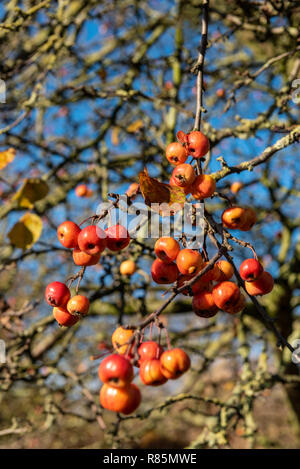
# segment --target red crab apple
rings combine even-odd
[[[145,360],[158,359],[159,359],[162,353],[163,353],[163,349],[159,344],[154,341],[145,341],[139,346],[138,350],[138,354],[140,358],[140,362]]]
[[[242,262],[240,266],[239,271],[241,278],[245,281],[249,282],[257,280],[263,272],[264,270],[262,266],[258,260],[257,259],[249,258]]]
[[[109,384],[110,386],[122,388],[126,387],[132,381],[134,376],[133,367],[128,359],[121,355],[117,354],[112,354],[105,358],[101,363],[98,370],[99,378],[102,382]]]
[[[99,227],[95,225],[89,225],[81,231],[78,237],[78,245],[80,250],[90,255],[95,255],[103,252],[107,245],[107,241],[105,232]]]
[[[156,259],[153,263],[151,269],[151,274],[154,281],[155,282],[159,284],[170,284],[176,281],[178,277],[179,273],[178,269],[175,263],[174,262],[170,263],[167,264],[159,259]]]
[[[127,230],[124,226],[118,224],[110,227],[105,230],[107,237],[107,245],[108,249],[114,252],[120,251],[121,250],[127,247],[130,242],[130,236]]]
[[[71,295],[69,289],[65,284],[61,282],[56,281],[47,285],[45,292],[45,298],[48,304],[55,307],[65,306],[69,300]]]

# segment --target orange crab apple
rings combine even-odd
[[[176,259],[178,270],[184,275],[191,275],[196,273],[202,268],[203,264],[203,260],[201,254],[197,251],[191,249],[185,248],[180,251]]]
[[[54,307],[53,310],[53,315],[56,320],[60,325],[65,327],[69,327],[77,323],[80,317],[70,314],[68,311],[65,307]]]
[[[134,383],[130,383],[127,387],[123,388],[117,388],[105,383],[102,387],[100,391],[100,403],[102,407],[108,410],[127,415],[130,414],[136,410],[140,404],[141,400],[141,394],[139,389]]]
[[[173,348],[175,349],[168,350],[163,353],[160,358],[161,371],[164,376],[168,379],[177,379],[190,368],[190,359],[188,355],[182,349],[178,348]]]
[[[219,268],[218,265],[214,264],[212,268],[206,273],[201,277],[202,282],[206,283],[208,282],[219,281],[221,273]],[[210,263],[208,262],[204,262],[203,269]]]
[[[229,308],[236,304],[240,297],[240,292],[239,288],[235,283],[228,281],[224,281],[219,283],[213,288],[212,293],[213,299],[215,303],[219,309],[224,309]]]
[[[239,182],[240,181],[236,181],[232,183],[230,187],[231,192],[234,194],[238,193],[242,188],[243,187],[243,183]]]
[[[193,283],[190,287],[190,290],[188,287],[181,292],[184,295],[189,296],[194,295],[202,291],[209,291],[211,287],[212,284],[209,282],[203,282],[201,277]],[[189,275],[183,275],[178,279],[177,284],[177,288],[179,288],[183,286],[183,285],[186,281],[190,281],[193,277]]]
[[[119,354],[124,355],[126,354],[130,345],[129,343],[134,333],[135,332],[131,329],[127,329],[120,326],[113,332],[112,337],[112,343],[113,347]],[[133,344],[130,348],[130,352],[132,350]]]
[[[205,156],[209,150],[210,146],[208,138],[201,132],[199,131],[192,131],[187,135],[188,141],[187,150],[189,154],[193,156],[195,158],[200,158]]]
[[[90,266],[95,265],[99,262],[101,255],[101,253],[100,253],[93,255],[87,254],[86,252],[82,251],[79,249],[75,248],[73,251],[73,260],[76,265],[81,266]]]
[[[203,291],[194,295],[192,304],[193,310],[197,316],[201,317],[208,318],[212,317],[216,315],[219,309],[216,305],[214,301],[212,293],[207,291]]]
[[[254,210],[250,207],[247,207],[243,210],[245,210],[245,220],[243,224],[241,225],[239,229],[242,231],[248,231],[253,227],[256,222],[256,214]]]
[[[274,284],[274,280],[272,276],[269,272],[264,271],[257,280],[249,282],[247,281],[245,282],[245,286],[246,290],[250,295],[257,296],[264,295],[269,293],[272,291]]]
[[[201,174],[197,176],[196,177],[191,187],[191,193],[194,199],[198,200],[207,198],[211,197],[214,193],[216,189],[216,183],[214,179],[209,175]]]
[[[170,284],[176,281],[178,277],[179,273],[177,266],[174,262],[168,263],[168,264],[159,259],[156,259],[153,263],[151,269],[151,273],[153,281],[159,284]]]
[[[170,263],[176,260],[178,254],[180,250],[180,246],[179,244],[174,238],[170,237],[160,237],[156,242],[154,248],[156,254],[159,259],[166,263]]]
[[[167,159],[172,165],[177,166],[184,163],[188,157],[188,155],[186,149],[183,145],[178,142],[172,142],[167,146],[166,151],[166,157]]]
[[[130,259],[123,261],[120,266],[120,271],[121,275],[123,275],[130,276],[134,274],[136,270],[136,265],[134,261]]]
[[[218,88],[216,91],[216,93],[217,97],[222,99],[223,98],[224,98],[226,93],[225,92],[224,88]]]
[[[123,356],[118,354],[112,354],[105,358],[101,363],[98,370],[99,379],[104,383],[106,383],[114,387],[123,388],[127,386],[133,380],[134,376],[133,366],[131,365],[130,361]]]
[[[161,370],[161,366],[160,359],[152,358],[154,359],[143,360],[140,364],[139,374],[142,382],[146,385],[153,386],[159,386],[167,382],[167,378],[163,374]]]
[[[232,206],[225,210],[222,215],[222,222],[225,227],[229,229],[240,229],[246,224],[247,220],[247,213],[245,209],[245,208],[237,206]]]
[[[234,271],[233,267],[231,263],[225,260],[219,260],[221,261],[217,261],[216,264],[219,269],[220,273],[220,275],[218,280],[221,281],[230,280],[232,277],[234,273]]]
[[[175,185],[179,186],[180,187],[184,187],[191,186],[191,185],[194,181],[196,177],[196,174],[194,168],[189,164],[185,163],[179,165],[173,170],[171,178],[175,183]]]
[[[236,314],[240,312],[245,308],[246,302],[245,296],[242,294],[240,294],[240,297],[236,304],[230,307],[225,309],[224,307],[223,311],[224,311],[227,313],[232,314]]]
[[[76,248],[78,245],[78,235],[80,234],[81,230],[79,226],[75,223],[71,221],[66,221],[59,225],[57,232],[58,239],[63,246],[67,248]]]
[[[191,191],[191,187],[193,186],[189,185],[188,186],[182,187],[179,188],[184,191],[185,195],[188,195]],[[180,187],[177,184],[176,180],[172,177],[171,177],[169,181],[169,185],[172,186]]]
[[[69,313],[75,315],[84,316],[88,314],[89,308],[90,303],[87,297],[83,295],[75,295],[68,301],[67,305],[67,309]]]
[[[84,197],[86,196],[88,192],[88,188],[86,184],[81,184],[76,187],[75,192],[78,198],[79,197]]]

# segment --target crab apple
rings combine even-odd
[[[177,379],[190,368],[190,359],[188,355],[182,349],[178,348],[173,348],[175,349],[168,350],[163,353],[160,358],[161,371],[164,376],[168,379]]]
[[[218,98],[224,98],[226,93],[225,92],[224,88],[219,88],[216,90],[216,94]]]
[[[264,270],[262,266],[258,260],[257,259],[249,258],[242,262],[240,266],[239,271],[241,278],[245,281],[249,282],[257,280],[263,272]]]
[[[118,224],[110,227],[105,230],[107,235],[107,245],[108,249],[114,252],[116,252],[121,250],[127,247],[130,242],[130,236],[127,230],[124,226]]]
[[[143,360],[140,364],[139,374],[141,380],[145,385],[154,386],[159,386],[167,382],[167,378],[162,374],[160,360],[158,359],[149,359],[147,360]]]
[[[90,266],[95,265],[99,262],[101,254],[102,253],[100,253],[93,255],[88,254],[85,252],[75,248],[73,251],[73,260],[76,265],[81,266]]]
[[[238,181],[232,183],[230,189],[233,194],[235,194],[239,192],[242,188],[243,187],[243,183],[242,183]]]
[[[196,174],[194,168],[189,164],[185,163],[179,165],[173,170],[171,178],[172,178],[177,186],[182,187],[190,186],[194,181],[196,177]]]
[[[88,192],[88,188],[86,184],[81,184],[76,187],[75,192],[78,198],[79,197],[84,197],[86,196]]]
[[[90,255],[94,255],[103,252],[107,245],[106,233],[99,227],[95,225],[90,225],[82,229],[78,237],[78,245],[80,250],[85,252]]]
[[[257,280],[249,282],[247,281],[245,282],[245,286],[246,290],[249,294],[254,296],[263,295],[270,293],[272,291],[274,284],[274,280],[271,274],[265,271],[264,271]]]
[[[195,295],[200,292],[203,291],[209,291],[211,284],[210,282],[203,282],[202,277],[201,277],[193,283],[190,287],[190,288],[191,289],[187,288],[180,292],[184,295],[188,296]],[[180,288],[187,281],[189,281],[193,278],[189,275],[182,275],[178,280],[177,284],[177,288]]]
[[[183,145],[178,142],[173,142],[168,145],[166,149],[166,155],[167,159],[172,165],[177,166],[184,163],[188,157],[188,155],[186,149]]]
[[[129,342],[131,339],[134,333],[135,332],[131,329],[126,329],[121,326],[120,326],[113,332],[112,337],[112,343],[113,347],[119,354],[124,355],[126,354],[129,347]],[[131,349],[133,345],[129,348]]]
[[[65,307],[54,307],[53,310],[53,315],[57,322],[62,326],[69,327],[73,325],[78,322],[79,318],[78,316],[73,315],[69,313]]]
[[[67,309],[70,314],[84,316],[88,314],[89,308],[90,303],[87,297],[83,295],[75,295],[68,301],[67,305]]]
[[[191,193],[194,199],[198,200],[207,198],[211,197],[214,193],[216,189],[216,183],[214,179],[209,175],[201,174],[197,176],[196,177],[191,187]]]
[[[243,207],[233,206],[225,210],[222,215],[222,222],[225,227],[229,229],[241,229],[242,226],[247,222],[247,218],[246,211]]]
[[[209,150],[210,146],[208,138],[201,132],[199,131],[193,131],[188,134],[188,144],[187,149],[189,154],[193,156],[195,158],[200,158],[206,155],[206,154]]]
[[[158,284],[170,284],[176,281],[178,277],[179,273],[178,269],[175,263],[173,262],[168,264],[159,259],[156,259],[152,264],[151,270],[152,280]]]
[[[254,210],[250,207],[247,207],[243,210],[245,210],[245,221],[239,229],[242,231],[248,231],[253,227],[256,222],[256,214]]]
[[[215,281],[219,281],[220,277],[220,270],[219,268],[215,263],[212,268],[206,273],[201,277],[202,282],[206,283],[209,282]],[[203,268],[205,268],[209,263],[210,262],[204,262]]]
[[[192,304],[193,310],[197,316],[208,318],[215,316],[217,313],[219,308],[216,305],[214,301],[213,296],[211,292],[204,291],[194,295]]]
[[[229,308],[237,303],[240,297],[240,292],[239,288],[235,283],[228,281],[224,281],[219,283],[213,288],[212,293],[213,299],[215,303],[219,309],[224,309]]]
[[[45,298],[47,302],[50,306],[58,306],[56,307],[65,306],[68,302],[69,300],[71,295],[69,289],[65,284],[61,282],[56,281],[47,285],[46,289],[45,290]]]
[[[106,383],[102,387],[100,391],[100,403],[102,407],[108,410],[127,415],[130,414],[136,410],[140,404],[141,400],[141,394],[139,389],[134,383],[130,383],[127,387],[123,388],[119,388],[113,387]]]
[[[232,277],[234,273],[234,271],[233,267],[231,263],[225,260],[221,260],[216,262],[217,267],[219,268],[220,274],[219,280],[221,281],[230,280]]]
[[[236,304],[228,308],[222,310],[225,311],[227,313],[232,314],[236,314],[240,312],[245,308],[246,302],[245,296],[242,294],[240,294],[240,297]]]
[[[130,276],[134,274],[136,270],[136,265],[134,261],[129,259],[127,260],[122,262],[120,266],[120,271],[121,275],[125,275]]]
[[[180,272],[184,275],[190,275],[194,274],[199,271],[202,267],[203,265],[203,261],[202,257],[200,253],[196,251],[191,249],[186,248],[182,250],[181,250],[176,258],[177,266]]]
[[[184,191],[185,195],[188,195],[191,191],[191,187],[192,187],[191,185],[183,187],[182,187],[178,186],[176,181],[172,176],[169,181],[169,185],[171,186],[175,186],[179,188],[180,187],[180,189]]]
[[[170,237],[160,237],[156,242],[154,248],[156,254],[159,259],[166,263],[170,263],[176,260],[178,254],[180,250],[180,246],[179,244],[174,238]]]
[[[80,227],[75,223],[71,221],[66,221],[59,225],[57,232],[58,239],[63,246],[67,248],[76,248],[78,245],[78,236],[81,231]]]
[[[101,363],[98,370],[99,379],[104,383],[106,383],[113,387],[122,388],[126,387],[133,380],[134,376],[133,366],[131,365],[130,361],[123,356],[118,354],[112,354],[105,358]]]
[[[163,353],[163,349],[159,344],[154,341],[145,341],[139,346],[138,350],[138,354],[140,358],[139,362],[146,360],[159,359],[162,353]]]

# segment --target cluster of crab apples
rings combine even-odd
[[[115,352],[104,358],[99,367],[99,377],[103,384],[100,393],[100,403],[105,409],[130,415],[141,403],[141,394],[138,386],[133,383],[134,375],[134,366],[138,367],[141,382],[148,386],[159,386],[171,379],[177,379],[190,368],[190,358],[182,349],[169,347],[165,352],[161,345],[152,340],[145,341],[132,329],[119,326],[112,335],[112,346]],[[192,296],[192,308],[196,315],[203,318],[211,318],[221,311],[231,314],[237,314],[244,309],[246,300],[238,285],[231,280],[235,272],[232,263],[227,260],[219,260],[197,279],[193,278],[209,264],[208,256],[198,250],[181,247],[178,241],[171,237],[161,237],[156,242],[154,248],[156,256],[151,268],[152,280],[158,284],[171,284],[184,295]],[[126,227],[119,225],[111,226],[104,230],[93,224],[89,225],[82,229],[73,221],[65,221],[58,227],[57,234],[59,240],[64,247],[72,250],[73,260],[76,265],[86,267],[97,264],[105,248],[114,253],[125,249],[131,241]],[[166,158],[175,167],[170,180],[170,184],[180,187],[195,199],[200,200],[213,196],[217,184],[211,175],[196,174],[192,164],[185,163],[190,155],[196,160],[203,158],[209,150],[209,139],[199,131],[194,131],[187,134],[181,131],[177,133],[178,141],[169,144],[166,150]],[[55,281],[47,286],[45,294],[46,300],[53,308],[53,314],[59,325],[69,327],[88,314],[90,302],[86,296],[77,294],[72,297],[68,285]],[[264,270],[257,257],[246,259],[240,266],[239,273],[247,293],[254,296],[267,294],[272,290],[274,283],[272,276]],[[257,221],[255,211],[250,207],[231,206],[222,213],[222,225],[226,229],[249,231]],[[137,270],[134,260],[128,259],[120,264],[120,274],[129,277]],[[139,185],[133,182],[126,194],[133,198],[137,195]]]
[[[65,221],[58,227],[57,232],[58,239],[65,248],[72,249],[73,260],[76,265],[84,267],[95,265],[99,262],[101,255],[106,248],[113,252],[118,252],[127,247],[130,241],[130,237],[126,228],[121,225],[113,225],[104,230],[95,225],[89,225],[82,229],[75,223],[71,221]],[[87,315],[89,310],[89,301],[87,297],[83,295],[76,295],[71,298],[71,294],[68,286],[61,282],[56,281],[51,283],[46,287],[45,296],[47,303],[53,307],[53,315],[59,325],[69,327],[77,323],[79,319]]]
[[[132,413],[139,405],[141,401],[141,393],[137,385],[132,382],[134,378],[134,371],[133,362],[139,369],[139,374],[141,382],[147,386],[159,386],[164,384],[169,380],[177,379],[185,373],[190,367],[190,358],[181,348],[175,348],[164,351],[161,345],[156,342],[151,340],[142,342],[138,347],[135,347],[135,341],[134,330],[130,329],[126,329],[121,326],[114,331],[112,338],[112,342],[115,352],[102,360],[98,372],[99,378],[103,383],[100,392],[100,403],[103,408],[126,415]],[[137,352],[138,360],[134,360],[134,349],[137,348]]]

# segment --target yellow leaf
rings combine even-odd
[[[146,205],[150,206],[154,210],[158,211],[162,216],[166,215],[170,215],[170,211],[168,210],[168,206],[175,204],[177,204],[177,206],[172,207],[172,212],[174,213],[181,209],[185,203],[186,197],[184,191],[181,187],[173,186],[160,182],[154,178],[151,178],[148,173],[147,169],[143,170],[145,171],[139,173],[140,189],[144,198]],[[153,204],[167,204],[167,207],[159,207],[153,206]]]
[[[118,127],[113,127],[111,135],[111,140],[112,144],[116,146],[119,145],[119,136],[120,128]]]
[[[0,152],[0,170],[4,168],[11,162],[14,160],[16,154],[16,150],[13,148],[9,148],[9,149],[2,152]]]
[[[142,120],[140,118],[132,123],[127,127],[127,131],[131,133],[135,133],[136,132],[144,126],[144,124]]]
[[[37,214],[27,213],[20,218],[20,219],[13,227],[8,234],[8,237],[13,245],[24,250],[31,248],[33,245],[39,238],[42,232],[43,223],[41,219]]]
[[[49,188],[46,182],[38,178],[31,178],[29,179],[25,179],[22,186],[13,197],[12,200],[17,200],[19,207],[24,208],[32,208],[35,202],[45,197],[49,193]]]

